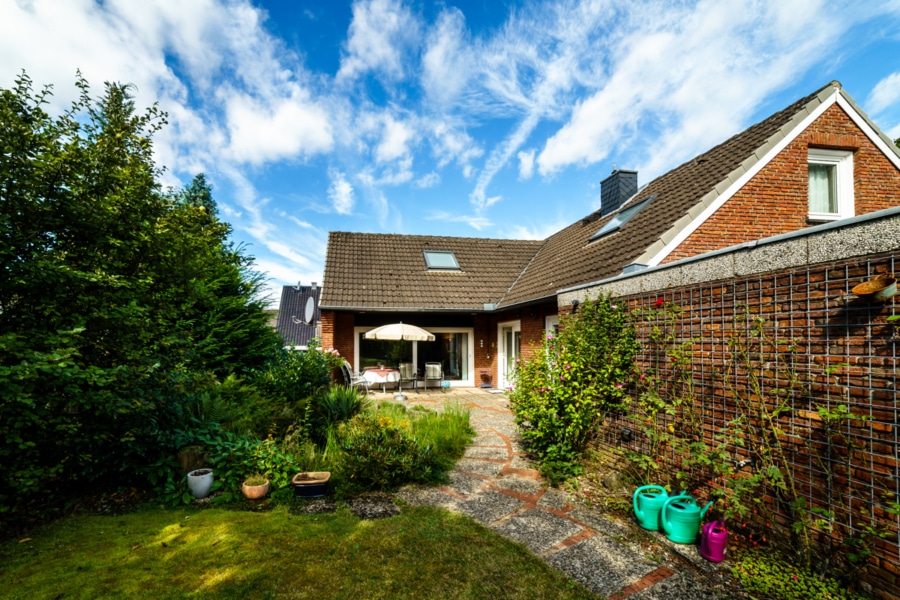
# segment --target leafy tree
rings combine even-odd
[[[163,194],[157,181],[159,171],[152,161],[152,137],[166,122],[156,105],[138,114],[128,86],[108,83],[101,98],[93,99],[86,81],[78,75],[79,98],[62,115],[52,118],[44,109],[51,92],[49,87],[35,93],[30,79],[23,73],[11,89],[0,89],[0,512],[16,508],[10,490],[27,493],[100,477],[123,467],[122,455],[149,442],[148,432],[163,422],[171,404],[180,400],[167,383],[177,374],[213,371],[221,377],[263,365],[282,343],[268,325],[258,294],[262,279],[251,271],[252,259],[228,242],[231,226],[219,221],[210,188],[202,175],[178,194]]]

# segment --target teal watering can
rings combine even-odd
[[[658,485],[648,485],[637,488],[633,496],[633,504],[634,510],[637,520],[641,527],[654,531],[658,531],[660,527],[659,522],[659,515],[662,508],[669,497],[665,488]]]
[[[680,495],[669,498],[664,504],[660,513],[660,520],[666,537],[675,543],[692,544],[696,541],[702,518],[712,504],[711,501],[702,509],[697,505],[695,499],[684,492]]]

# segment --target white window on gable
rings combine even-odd
[[[808,180],[809,220],[814,221],[830,221],[855,216],[853,177],[853,152],[812,148],[808,151]]]

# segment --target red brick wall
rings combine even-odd
[[[341,356],[347,359],[355,370],[354,359],[354,317],[353,313],[338,312],[331,310],[321,310],[322,347],[326,349],[331,348],[337,349]]]
[[[829,108],[669,255],[662,263],[668,263],[684,258],[742,243],[797,230],[816,224],[807,221],[808,209],[808,178],[807,163],[809,147],[829,148],[853,151],[855,213],[859,215],[900,205],[900,173],[851,120],[841,107],[836,104]]]
[[[651,307],[660,297],[684,310],[674,323],[677,343],[687,342],[696,414],[700,415],[701,427],[694,433],[711,443],[738,414],[733,394],[724,383],[729,359],[729,334],[747,329],[736,316],[746,311],[765,320],[766,331],[784,343],[781,355],[790,360],[805,389],[789,398],[788,410],[777,419],[780,441],[792,452],[791,474],[809,505],[842,516],[857,536],[868,521],[891,531],[887,538],[878,540],[869,568],[862,578],[873,586],[877,598],[900,599],[900,557],[898,553],[900,522],[888,512],[890,502],[900,501],[900,377],[900,326],[886,320],[900,311],[898,296],[884,303],[854,297],[849,289],[879,273],[900,272],[900,251],[888,254],[648,293],[625,298],[633,308]],[[640,414],[613,415],[599,434],[601,447],[648,451],[647,441],[637,435],[628,443],[619,439],[623,427],[639,432]],[[839,439],[831,446],[817,407],[846,405],[858,417],[842,422]],[[697,469],[691,472],[692,488],[702,498],[728,482]],[[687,393],[664,354],[660,392],[669,397]],[[645,368],[653,358],[648,324],[639,328]],[[663,452],[660,479],[677,471],[675,455]],[[686,419],[676,417],[658,424],[665,431],[680,431]],[[784,383],[762,379],[766,399]],[[746,448],[754,447],[754,439],[745,439],[745,448],[731,448],[732,456],[746,455]],[[735,381],[746,384],[746,373],[735,369]],[[788,516],[783,512],[774,523],[788,526]],[[827,465],[833,476],[830,482],[821,465]],[[794,353],[786,350],[790,342],[797,344]]]

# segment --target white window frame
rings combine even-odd
[[[468,337],[468,342],[466,350],[467,354],[466,359],[468,367],[468,378],[464,380],[448,380],[451,387],[474,387],[475,383],[474,346],[475,342],[474,337],[474,328],[456,327],[433,327],[429,326],[427,330],[433,333],[465,333]],[[354,326],[354,360],[353,365],[358,371],[359,359],[359,335],[375,328],[374,326]],[[412,356],[413,364],[418,364],[418,342],[412,341],[412,348],[413,354]]]
[[[827,212],[809,212],[808,217],[810,221],[833,221],[855,216],[854,184],[853,177],[853,153],[849,151],[808,148],[808,164],[821,164],[835,167],[835,188],[837,208],[837,212],[833,213]]]
[[[559,314],[549,315],[545,317],[545,333],[549,332],[553,333],[555,337],[558,332],[559,320]]]

